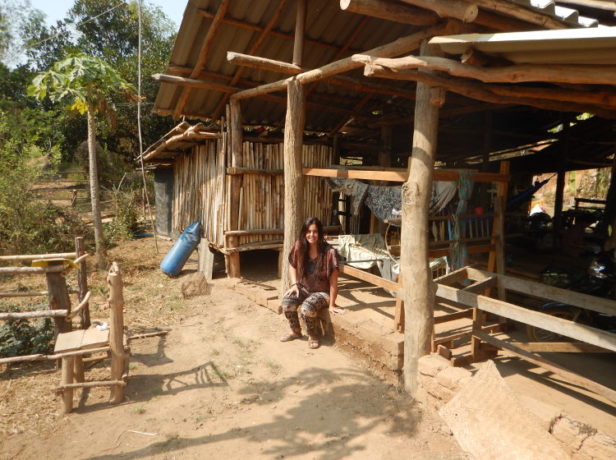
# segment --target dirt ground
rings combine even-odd
[[[157,265],[169,246],[159,241],[161,256],[154,251],[154,239],[127,242],[111,251],[111,259],[119,262],[125,280],[126,324],[130,335],[159,328],[171,330],[167,336],[131,341],[130,375],[124,404],[108,405],[108,390],[97,388],[75,398],[76,411],[63,416],[60,398],[52,390],[59,382],[61,373],[50,364],[33,364],[0,369],[0,458],[92,458],[307,458],[458,459],[467,458],[436,414],[409,400],[405,394],[374,377],[351,356],[333,344],[310,351],[305,340],[281,344],[277,339],[286,329],[284,318],[256,305],[233,289],[233,285],[224,279],[214,279],[210,295],[183,299],[180,290],[181,277],[173,280],[162,274]],[[92,275],[93,317],[106,319],[104,282],[101,276]],[[86,380],[105,379],[107,370],[100,365],[86,372]]]

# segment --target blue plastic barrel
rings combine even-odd
[[[163,260],[160,265],[161,270],[166,274],[170,276],[177,276],[186,262],[190,255],[199,243],[201,234],[201,226],[200,222],[196,221],[187,226]]]

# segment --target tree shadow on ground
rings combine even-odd
[[[112,459],[134,459],[175,452],[194,447],[237,439],[243,439],[255,443],[255,448],[260,448],[259,455],[267,455],[278,458],[307,454],[323,460],[343,458],[366,449],[356,441],[378,426],[386,426],[389,433],[402,433],[408,437],[414,434],[421,416],[420,410],[394,387],[381,382],[366,372],[349,369],[328,370],[313,368],[302,371],[295,376],[280,380],[265,380],[247,385],[239,392],[245,396],[243,401],[259,405],[267,405],[284,400],[297,400],[296,404],[281,415],[275,415],[267,422],[254,425],[238,416],[238,423],[246,422],[244,426],[235,427],[224,432],[192,438],[179,436],[129,452],[91,457],[95,460]]]

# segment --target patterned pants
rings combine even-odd
[[[308,335],[311,337],[316,337],[319,335],[318,326],[318,314],[320,310],[329,308],[329,294],[324,292],[318,292],[310,293],[301,287],[298,296],[290,295],[285,295],[281,302],[283,310],[293,332],[297,333],[301,333],[301,328],[298,315],[298,309],[306,324]]]

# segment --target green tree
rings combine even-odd
[[[48,70],[52,64],[70,53],[79,52],[100,58],[114,67],[125,80],[136,86],[137,80],[138,14],[138,3],[134,0],[111,2],[107,0],[76,0],[66,17],[52,26],[47,26],[41,17],[33,14],[21,29],[26,43],[26,53],[30,68],[40,71]],[[142,95],[145,108],[149,108],[155,99],[159,84],[148,76],[165,71],[175,34],[175,27],[159,8],[143,2],[142,11],[142,67]],[[138,148],[136,133],[136,116],[134,104],[121,104],[117,105],[116,123],[113,127],[105,124],[98,127],[98,141],[105,149],[130,159],[134,158]],[[154,142],[171,129],[173,122],[170,117],[161,117],[144,109],[141,119],[144,146]],[[72,120],[63,123],[59,120],[65,141],[62,147],[67,159],[71,159],[86,131],[85,123]]]
[[[36,76],[28,89],[28,94],[42,101],[48,97],[52,102],[65,105],[70,109],[87,116],[87,131],[90,185],[97,263],[99,269],[105,269],[104,240],[99,200],[99,190],[96,155],[96,114],[113,119],[115,112],[115,107],[112,101],[112,94],[121,93],[128,100],[135,99],[133,86],[126,82],[116,70],[100,59],[83,55],[75,55],[54,64],[51,69]]]

